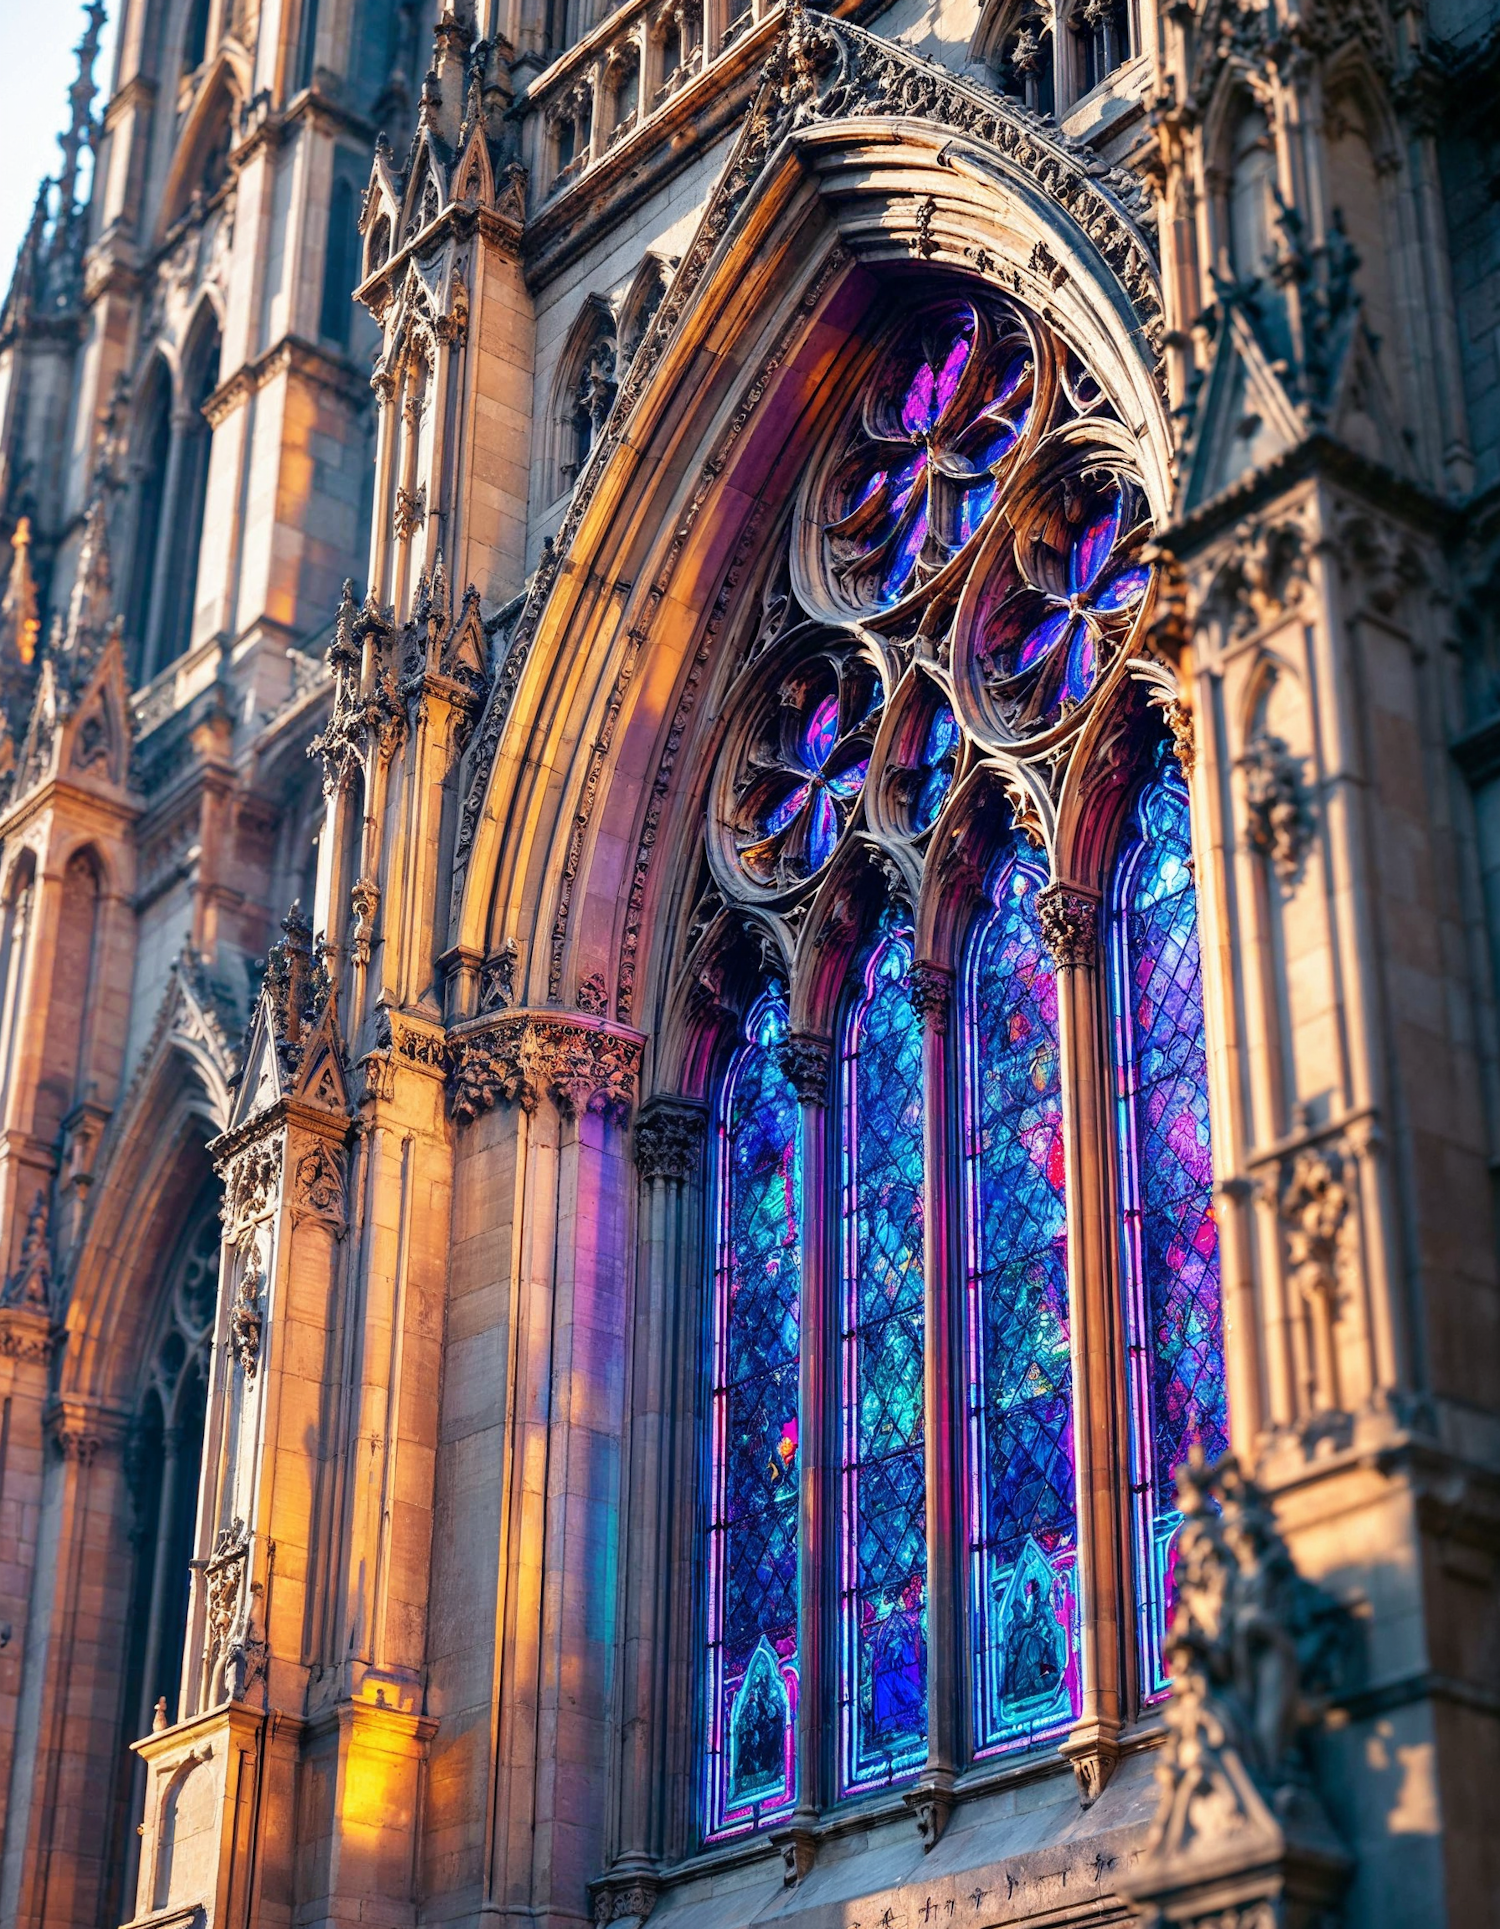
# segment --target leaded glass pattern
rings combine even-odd
[[[1143,1688],[1148,1697],[1166,1692],[1162,1647],[1170,1605],[1176,1529],[1175,1473],[1195,1444],[1211,1459],[1228,1447],[1217,1230],[1214,1217],[1201,969],[1187,791],[1176,760],[1164,744],[1152,777],[1141,791],[1114,881],[1112,933],[1123,1265],[1130,1369],[1132,1488],[1136,1498],[1136,1559]]]
[[[968,1510],[975,1743],[982,1753],[1019,1748],[1069,1726],[1081,1710],[1077,1541],[1062,1112],[1055,973],[1037,921],[1036,898],[1048,880],[1041,864],[1016,854],[998,870],[991,913],[977,925],[969,948],[963,1008]]]
[[[721,1092],[717,1137],[718,1259],[713,1322],[707,1587],[707,1813],[711,1837],[758,1827],[788,1810],[795,1799],[795,1712],[798,1688],[797,1587],[801,1173],[797,1102],[777,1057],[788,1027],[785,1004],[769,995],[755,1006]]]
[[[845,1027],[841,1074],[844,1137],[841,1374],[841,1784],[847,1792],[889,1781],[919,1766],[926,1758],[927,1642],[923,1379],[923,1093],[921,1031],[909,995],[910,934],[892,930],[868,952]]]

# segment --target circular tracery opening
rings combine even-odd
[[[739,869],[752,883],[773,889],[789,888],[818,873],[829,861],[864,789],[884,697],[877,669],[862,656],[848,649],[840,652],[821,651],[794,667],[757,707],[741,737],[740,763],[723,810]]]
[[[715,791],[715,867],[723,887],[760,902],[787,901],[827,868],[841,843],[858,829],[895,842],[926,839],[974,758],[1030,746],[1049,757],[1148,622],[1153,584],[1146,547],[1151,521],[1135,442],[1091,368],[1050,326],[995,290],[956,293],[952,282],[905,301],[868,346],[850,352],[857,389],[807,473],[790,541],[770,566],[781,588],[774,643],[764,633],[726,707],[730,720]]]
[[[932,584],[969,543],[988,516],[1033,414],[1037,396],[1038,349],[1032,330],[1018,310],[997,300],[950,301],[928,305],[897,326],[878,353],[873,378],[835,440],[833,458],[815,487],[810,519],[821,535],[817,572],[829,612],[874,614],[894,607]]]

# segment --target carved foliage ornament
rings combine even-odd
[[[1043,938],[1059,969],[1087,966],[1095,961],[1098,949],[1098,902],[1092,896],[1055,882],[1039,892],[1036,902]]]
[[[893,114],[961,132],[996,149],[1080,224],[1125,287],[1151,343],[1160,344],[1162,315],[1145,199],[1137,181],[1123,170],[1101,167],[1096,153],[1033,121],[1024,111],[853,25],[792,7],[733,155],[632,364],[555,541],[539,568],[479,726],[456,840],[454,890],[459,893],[500,736],[543,611],[601,473],[721,242],[739,212],[777,142],[797,124]]]
[[[251,1145],[232,1161],[227,1175],[223,1215],[227,1231],[233,1236],[252,1223],[268,1216],[275,1211],[281,1175],[282,1152],[280,1138],[269,1138]]]
[[[1278,878],[1286,885],[1296,880],[1312,840],[1315,826],[1303,776],[1303,763],[1280,737],[1263,731],[1253,738],[1240,760],[1245,782],[1246,834],[1250,847],[1269,861]]]
[[[448,1083],[453,1116],[467,1122],[501,1102],[517,1104],[532,1113],[544,1097],[550,1097],[566,1118],[591,1113],[623,1122],[636,1098],[642,1050],[639,1038],[557,1017],[518,1013],[487,1023],[483,1029],[458,1036],[452,1043],[453,1069]]]

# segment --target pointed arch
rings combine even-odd
[[[544,568],[467,759],[450,941],[486,955],[516,924],[519,903],[540,896],[578,964],[553,964],[557,949],[525,962],[537,998],[611,963],[611,954],[671,922],[648,914],[668,817],[686,827],[701,807],[701,790],[664,801],[674,771],[702,772],[691,717],[722,670],[719,640],[759,537],[766,504],[784,497],[852,372],[850,348],[885,276],[907,272],[920,238],[927,260],[973,276],[975,255],[1070,337],[1096,346],[1091,364],[1119,419],[1131,426],[1154,513],[1168,504],[1171,437],[1157,370],[1154,270],[1128,210],[1100,193],[1097,215],[1077,196],[1078,213],[1044,191],[1029,168],[1054,166],[1032,122],[1024,144],[1010,140],[1008,110],[988,100],[994,139],[945,129],[942,119],[810,122],[773,149],[746,192],[743,164],[733,156],[659,317],[633,362],[615,418],[557,541],[567,569]],[[640,885],[590,899],[588,855],[552,846],[583,840],[604,811],[640,825]],[[552,768],[558,742],[597,743],[607,715],[612,749],[596,771],[578,767],[568,797],[533,797],[522,767]],[[502,818],[486,803],[501,776],[520,783]],[[576,811],[572,798],[587,785],[598,792],[594,813]],[[900,164],[904,185],[898,195],[875,159]],[[652,672],[637,678],[643,637],[651,637]],[[608,584],[634,586],[623,608]],[[672,625],[653,624],[653,611],[670,606]],[[571,902],[557,905],[560,878]]]

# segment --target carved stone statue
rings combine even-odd
[[[1166,1648],[1172,1690],[1165,1711],[1168,1736],[1157,1769],[1159,1804],[1144,1857],[1121,1881],[1120,1889],[1148,1924],[1250,1924],[1305,1929],[1328,1922],[1351,1865],[1322,1812],[1301,1741],[1319,1699],[1348,1671],[1353,1627],[1343,1609],[1298,1575],[1266,1497],[1230,1455],[1209,1466],[1198,1450],[1177,1475],[1182,1524],[1178,1531],[1174,1607]]]

